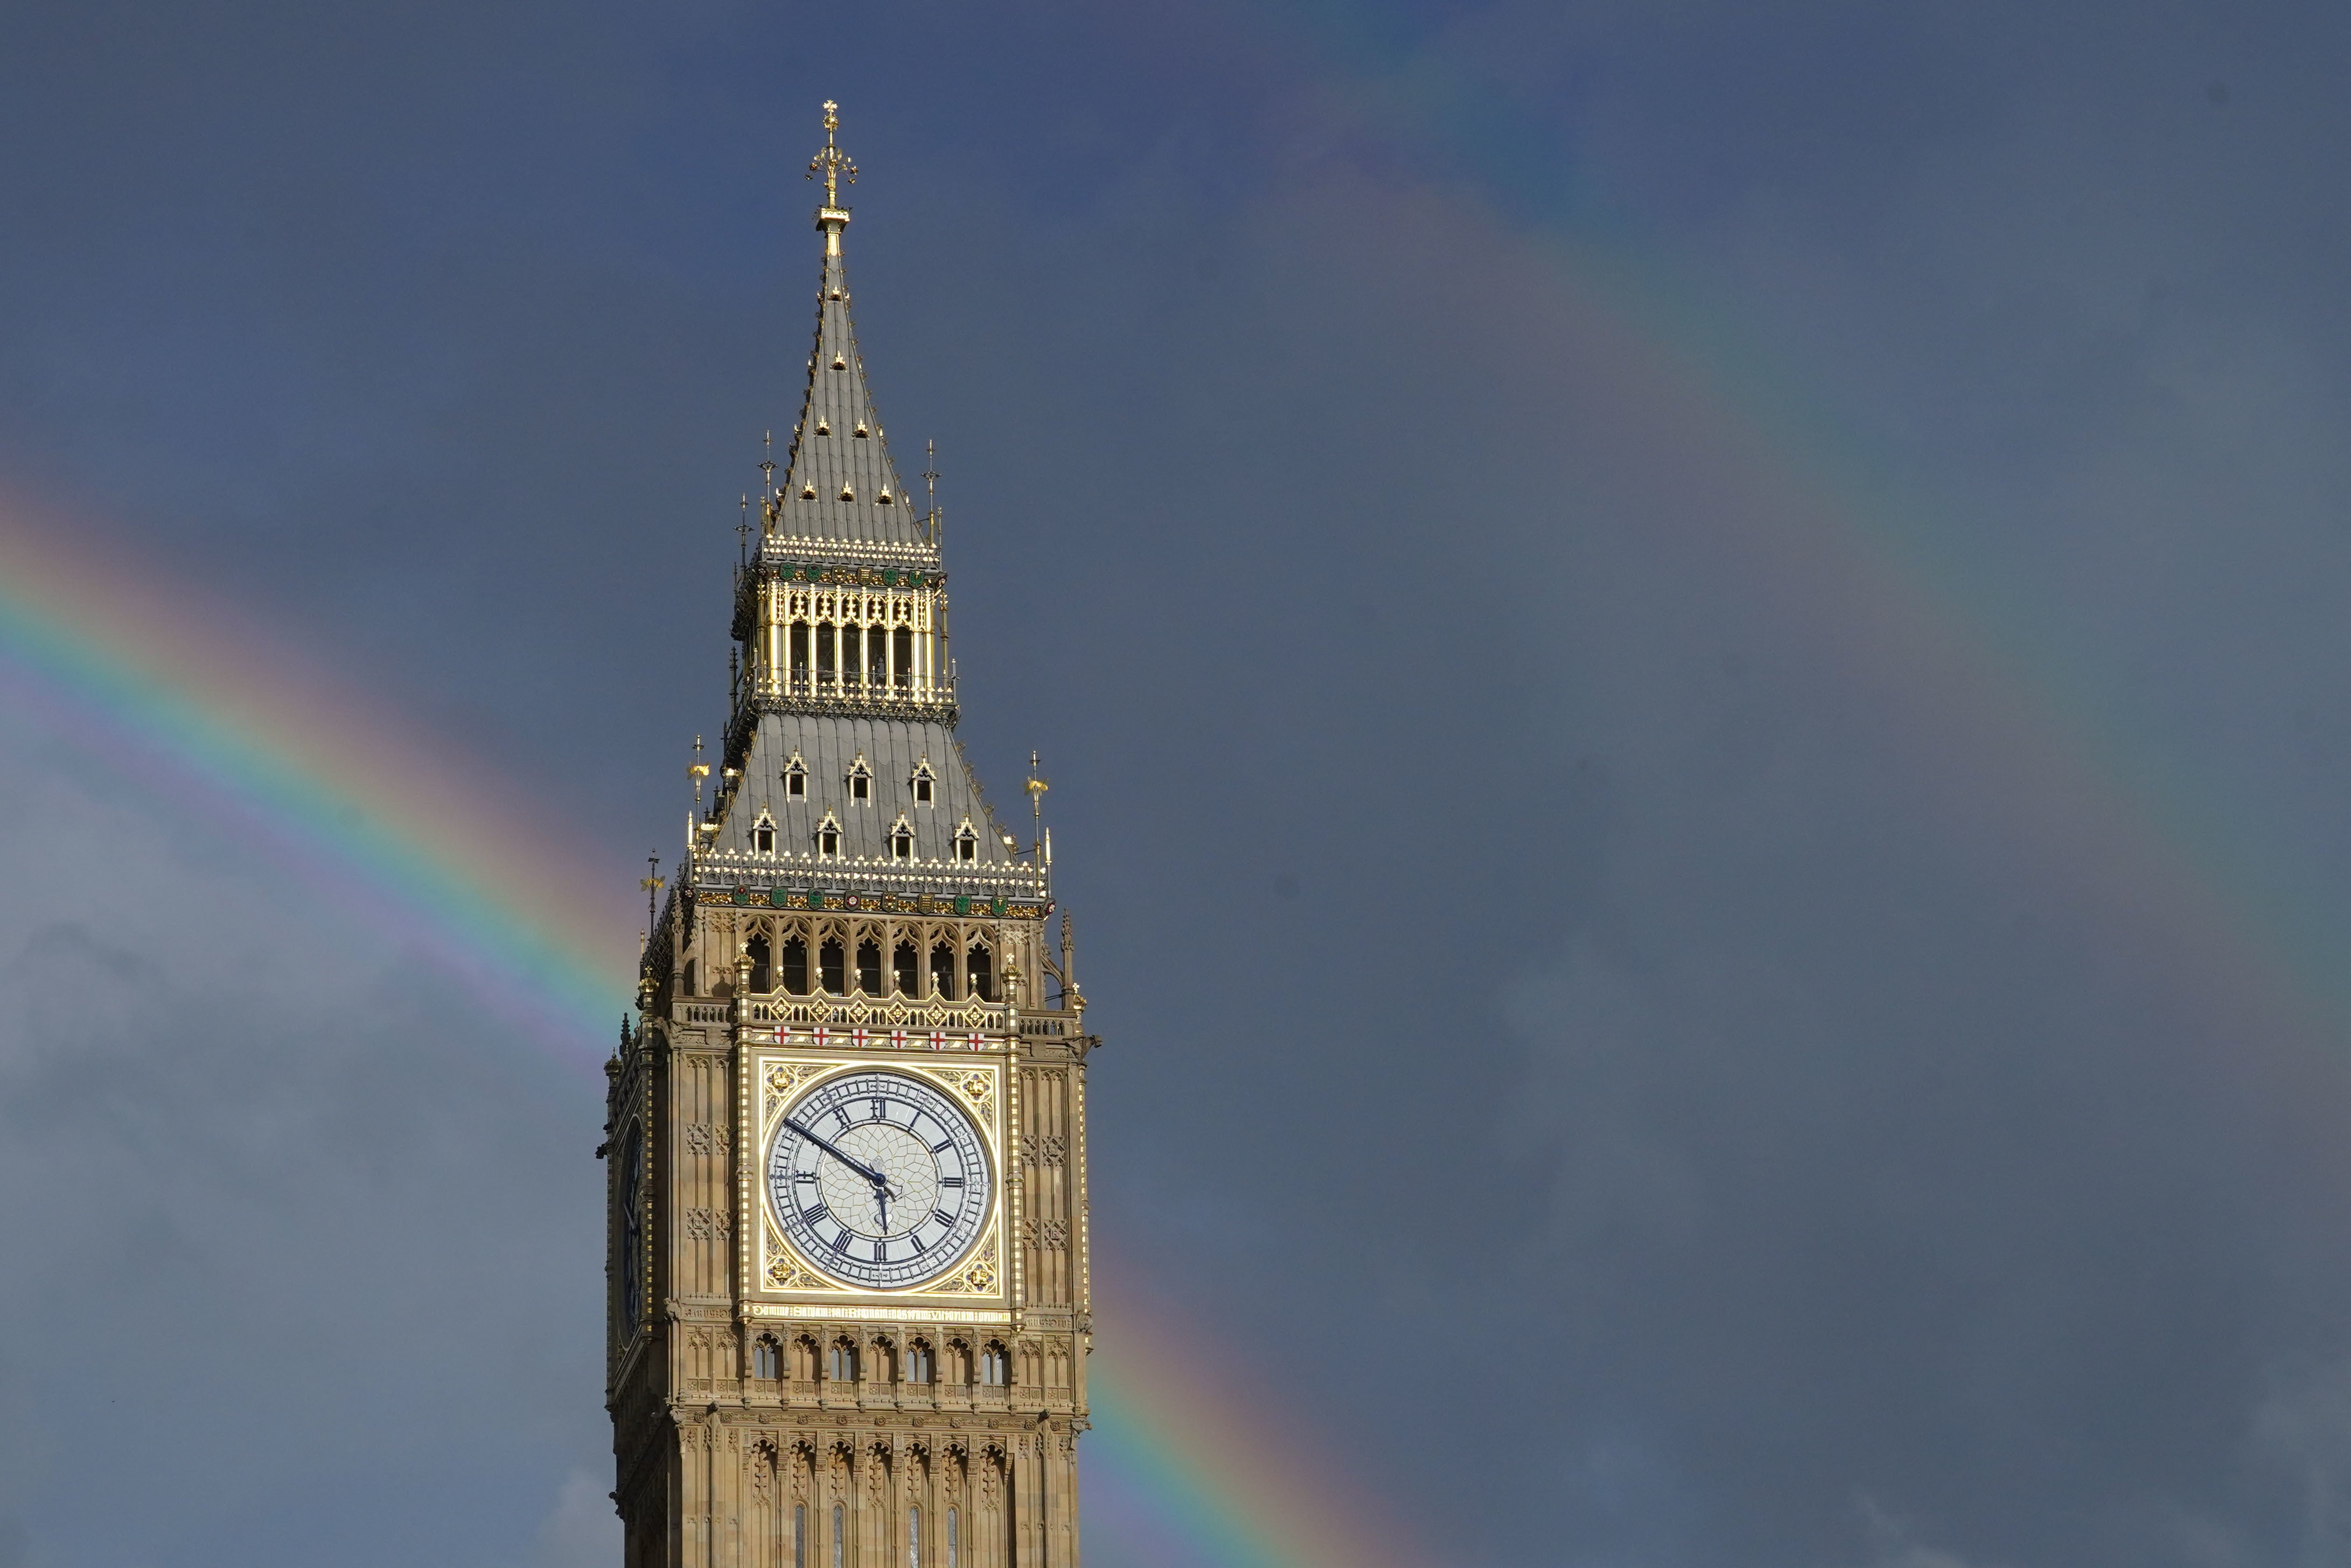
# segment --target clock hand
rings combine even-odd
[[[849,1156],[810,1128],[787,1116],[785,1125],[807,1138],[879,1189],[886,1188],[887,1181],[885,1178]]]

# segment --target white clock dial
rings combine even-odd
[[[618,1333],[622,1341],[632,1336],[644,1314],[643,1149],[641,1131],[632,1127],[624,1140],[618,1181],[618,1237],[622,1282],[620,1293]]]
[[[824,1081],[789,1107],[768,1154],[768,1188],[776,1216],[795,1251],[826,1275],[868,1288],[891,1289],[920,1285],[948,1272],[976,1241],[986,1220],[992,1193],[991,1175],[978,1130],[946,1091],[925,1079],[893,1071],[847,1073]]]

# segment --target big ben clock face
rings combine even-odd
[[[986,1220],[992,1193],[991,1175],[978,1130],[948,1094],[926,1079],[894,1072],[860,1071],[828,1078],[788,1107],[768,1155],[768,1185],[776,1215],[792,1246],[808,1263],[827,1275],[871,1289],[894,1289],[918,1286],[948,1272],[977,1239]]]
[[[643,1153],[642,1133],[632,1128],[626,1138],[620,1172],[618,1204],[622,1286],[620,1295],[619,1335],[625,1340],[643,1321],[644,1303],[643,1274],[644,1267],[643,1180]]]

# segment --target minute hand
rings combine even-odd
[[[810,1128],[787,1116],[785,1125],[807,1138],[877,1188],[887,1189],[887,1179],[852,1158]]]

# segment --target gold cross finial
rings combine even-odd
[[[821,171],[825,182],[825,207],[829,210],[839,209],[839,185],[843,180],[853,185],[857,172],[854,163],[838,148],[835,135],[838,126],[837,103],[828,99],[824,105],[825,146],[812,158],[809,171],[810,178]]]

